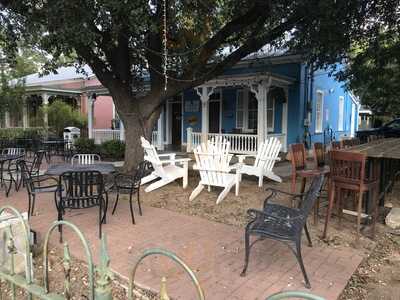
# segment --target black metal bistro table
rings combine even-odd
[[[8,196],[11,189],[12,183],[13,182],[14,182],[17,189],[18,184],[16,179],[13,177],[12,172],[12,162],[22,158],[25,156],[23,154],[11,155],[6,154],[6,155],[1,154],[0,157],[0,185],[4,187],[4,182],[5,180],[10,181],[9,187],[8,188],[6,192],[6,196]],[[6,170],[9,174],[9,178],[5,179],[4,177],[4,173]],[[8,164],[5,171],[5,164],[8,163]],[[15,165],[15,170],[16,172],[17,165]]]
[[[62,164],[53,164],[48,167],[48,169],[45,174],[51,176],[59,176],[66,172],[87,171],[97,171],[101,173],[103,175],[108,175],[115,172],[115,167],[113,164],[109,163],[105,163],[85,164],[87,165],[79,164],[64,163]]]

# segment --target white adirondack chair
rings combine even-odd
[[[160,179],[146,187],[145,191],[149,192],[161,187],[174,181],[177,179],[182,178],[183,180],[183,188],[185,189],[188,184],[188,163],[190,160],[189,158],[177,159],[175,158],[176,154],[175,153],[165,154],[158,154],[154,146],[149,143],[144,137],[141,137],[141,143],[144,150],[144,160],[151,162],[154,170],[151,174],[141,179],[141,185],[148,183],[160,177]],[[162,157],[168,157],[169,159],[165,160],[161,160]],[[175,165],[177,164],[183,165],[182,167]]]
[[[191,194],[189,200],[191,201],[197,197],[206,186],[215,186],[224,188],[217,198],[216,204],[219,204],[227,195],[233,186],[235,185],[235,195],[238,196],[239,190],[240,175],[238,171],[240,165],[238,164],[231,166],[229,164],[233,156],[232,154],[229,154],[229,142],[224,142],[224,147],[217,147],[222,144],[216,145],[209,141],[206,146],[204,143],[196,147],[193,152],[197,163],[193,167],[193,169],[198,170],[200,174],[200,181],[198,185]],[[233,174],[229,172],[235,168],[237,173]]]
[[[281,160],[278,156],[282,145],[278,139],[274,137],[272,137],[261,143],[256,156],[250,155],[238,155],[239,162],[243,164],[242,165],[240,169],[240,173],[254,176],[258,176],[259,179],[258,184],[259,188],[263,186],[263,178],[264,176],[270,179],[279,182],[283,180],[272,171],[276,161]],[[246,157],[251,157],[251,156],[255,157],[255,161],[253,165],[247,165],[243,163]]]
[[[94,164],[98,162],[101,162],[101,157],[97,154],[76,154],[72,157],[71,162],[72,165],[76,164],[80,164],[87,165]]]

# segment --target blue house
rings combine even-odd
[[[282,56],[249,58],[241,61],[222,75],[180,95],[170,100],[164,105],[157,128],[153,134],[153,141],[161,150],[165,145],[186,146],[188,152],[199,143],[216,135],[222,135],[231,142],[231,148],[233,153],[255,153],[259,143],[269,137],[277,137],[283,145],[282,151],[286,151],[291,143],[306,142],[310,145],[315,142],[324,142],[333,138],[337,140],[347,136],[353,136],[357,128],[357,120],[359,103],[357,98],[343,87],[343,83],[337,81],[325,70],[310,71],[309,66],[302,61],[299,55],[280,55]]]

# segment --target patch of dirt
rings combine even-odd
[[[86,263],[72,258],[70,272],[70,282],[71,300],[88,299],[89,287],[88,268]],[[57,247],[49,251],[49,292],[61,295],[65,295],[64,285],[65,279],[65,275],[63,265],[63,254]],[[128,283],[121,278],[114,276],[112,283],[112,299],[117,300],[127,300],[127,289]],[[42,253],[36,252],[33,263],[34,269],[34,283],[42,287],[44,286],[43,265]],[[135,300],[153,300],[158,299],[156,294],[144,289],[137,288],[134,290]],[[6,283],[1,283],[0,288],[0,299],[11,299],[12,291],[10,285]],[[27,299],[27,294],[23,289],[16,287],[16,299],[18,300]],[[32,299],[40,299],[34,297]]]

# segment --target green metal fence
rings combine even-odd
[[[0,208],[0,215],[6,211],[14,216],[22,227],[22,236],[18,237],[23,240],[24,244],[23,254],[25,259],[24,264],[25,275],[17,274],[15,270],[15,258],[17,254],[16,241],[11,224],[7,225],[5,232],[2,239],[9,255],[8,266],[0,266],[0,300],[1,300],[1,288],[5,285],[9,285],[12,300],[17,299],[16,287],[23,289],[27,294],[26,298],[32,300],[34,296],[35,299],[54,300],[71,299],[71,257],[69,247],[67,241],[63,245],[63,257],[62,261],[64,276],[63,293],[58,293],[49,289],[49,244],[50,238],[56,228],[62,225],[70,228],[78,237],[83,246],[86,258],[88,278],[88,299],[93,300],[112,300],[112,281],[114,274],[110,268],[110,259],[107,252],[106,236],[102,236],[100,250],[100,262],[98,266],[94,265],[91,250],[85,237],[78,227],[73,224],[66,221],[58,221],[53,223],[48,230],[45,236],[43,250],[43,286],[34,283],[32,258],[30,242],[30,226],[16,209],[10,206],[5,206]],[[130,273],[128,292],[128,300],[134,299],[135,277],[137,269],[143,260],[153,255],[164,256],[170,259],[181,267],[187,274],[196,288],[197,298],[201,300],[205,299],[203,291],[198,280],[193,272],[181,259],[171,252],[161,249],[157,248],[146,250],[139,259]],[[273,295],[267,299],[270,300],[287,299],[291,297],[301,297],[312,300],[323,300],[323,298],[318,297],[305,293],[289,292]],[[166,290],[166,280],[163,276],[161,280],[161,288],[159,294],[159,300],[169,300]]]

